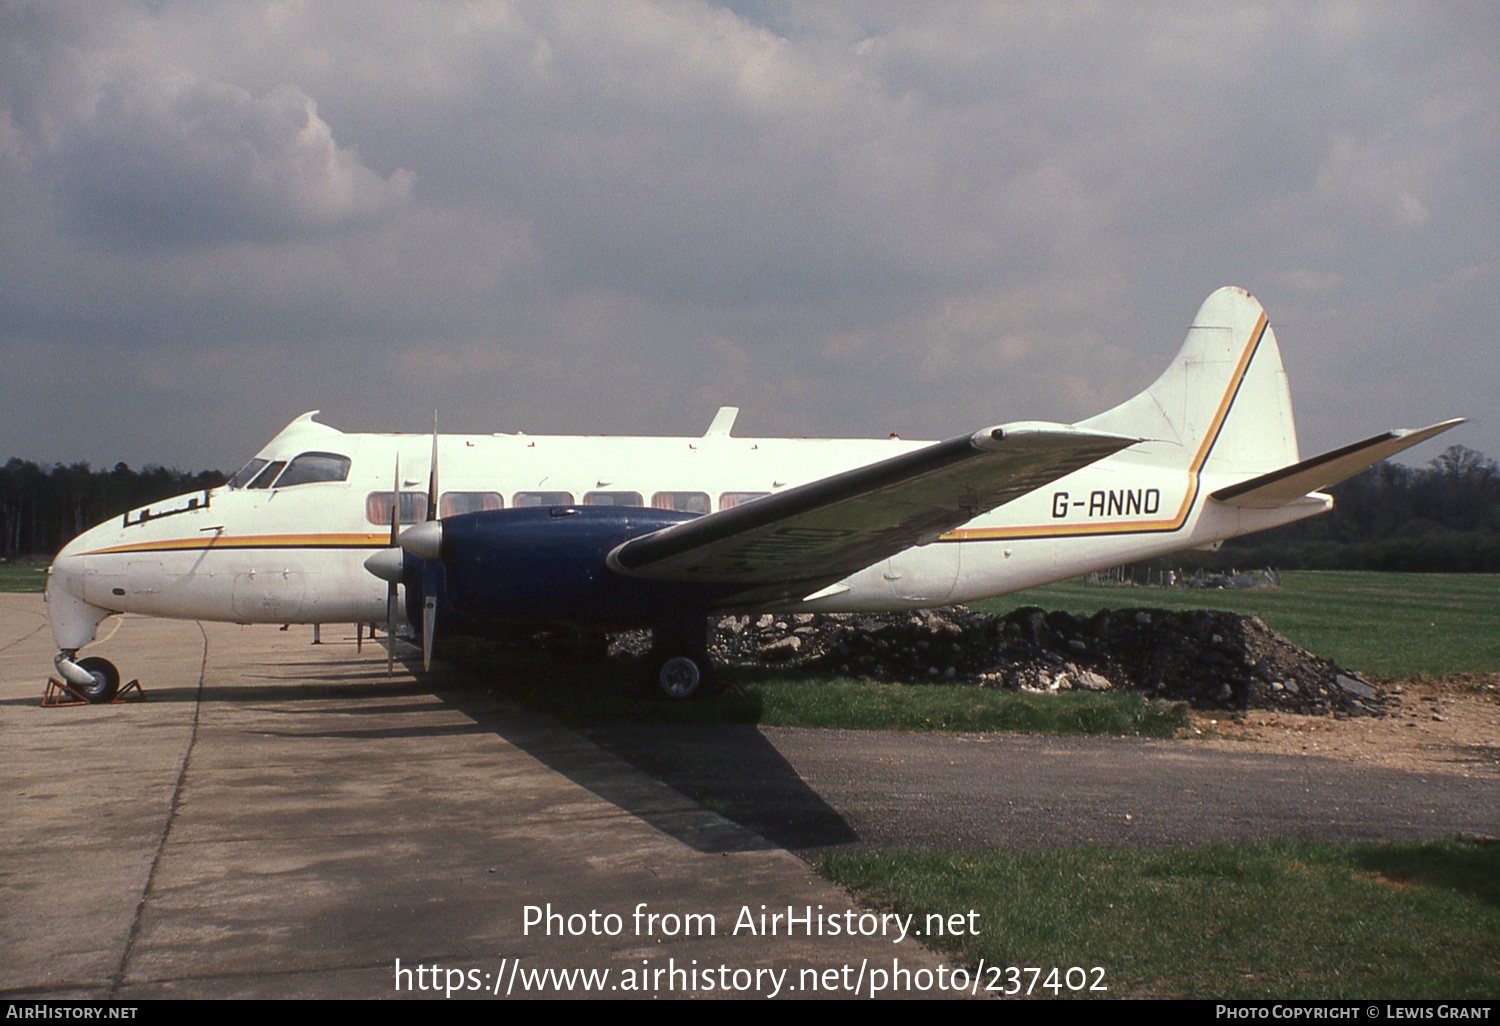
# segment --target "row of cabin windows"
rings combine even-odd
[[[253,458],[228,481],[230,489],[257,489],[282,488],[317,482],[341,482],[347,480],[351,463],[348,456],[325,452],[307,452],[289,461]],[[465,513],[505,508],[503,496],[496,492],[445,492],[439,499],[440,519]],[[703,514],[712,511],[709,493],[697,491],[663,491],[652,494],[651,507]],[[510,502],[513,507],[574,505],[574,494],[566,491],[523,491],[514,493]],[[644,506],[642,493],[631,491],[589,491],[583,496],[582,505]],[[413,491],[400,493],[400,523],[417,523],[427,518],[427,495]],[[394,492],[371,492],[366,499],[367,519],[373,524],[390,525]],[[719,509],[727,509],[770,494],[766,492],[731,491],[720,494]]]
[[[439,519],[466,513],[505,508],[504,497],[498,492],[446,492],[439,497]],[[705,514],[710,512],[710,497],[707,493],[692,491],[666,491],[654,493],[650,507]],[[565,491],[523,491],[512,494],[511,507],[552,506],[568,506],[576,504],[573,493]],[[590,491],[583,496],[581,505],[644,506],[642,493],[630,491]],[[426,520],[428,500],[425,493],[413,491],[400,493],[400,523],[409,524]],[[366,518],[372,524],[389,525],[391,521],[394,492],[370,492],[366,501]],[[724,492],[719,496],[719,509],[726,509],[766,496],[769,492]]]

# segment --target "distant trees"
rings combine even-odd
[[[0,559],[22,556],[51,556],[75,535],[101,521],[170,496],[221,484],[226,476],[216,471],[189,473],[150,465],[137,472],[122,462],[107,471],[93,471],[87,463],[57,464],[46,470],[34,462],[11,458],[0,469]]]
[[[1235,566],[1273,566],[1283,569],[1359,569],[1447,572],[1500,572],[1500,467],[1481,453],[1461,445],[1451,446],[1421,469],[1384,462],[1328,490],[1335,498],[1334,512],[1267,532],[1229,541],[1207,563],[1216,568]]]

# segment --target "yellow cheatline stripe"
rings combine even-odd
[[[267,535],[194,537],[162,540],[107,547],[89,551],[83,555],[146,553],[160,551],[188,551],[218,549],[268,548],[351,548],[386,547],[389,543],[389,535],[382,533],[312,533]]]
[[[1188,486],[1175,516],[1167,520],[1147,521],[1121,521],[1105,523],[997,528],[959,529],[941,536],[940,541],[962,541],[1134,533],[1159,533],[1178,530],[1183,526],[1201,487],[1200,480],[1201,471],[1221,431],[1250,364],[1262,341],[1268,325],[1267,315],[1262,311],[1245,347],[1201,443],[1187,469]]]

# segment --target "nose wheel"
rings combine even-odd
[[[99,657],[88,657],[75,662],[70,659],[72,652],[64,651],[56,657],[55,664],[64,681],[50,680],[42,704],[105,704],[114,701],[121,692],[119,671],[109,660]],[[133,682],[125,690],[139,689],[139,682]],[[72,697],[73,703],[62,699],[63,694]]]
[[[106,659],[98,657],[89,657],[78,661],[79,667],[86,671],[92,679],[92,684],[74,687],[88,702],[99,704],[110,702],[118,693],[120,682],[120,674],[115,665]]]

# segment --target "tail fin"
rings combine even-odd
[[[1142,393],[1114,408],[1075,425],[1082,429],[1136,436],[1148,441],[1133,451],[1148,461],[1221,474],[1258,474],[1297,463],[1299,457],[1289,389],[1275,338],[1260,303],[1242,288],[1224,287],[1211,294],[1198,311],[1181,349],[1167,370]]]

